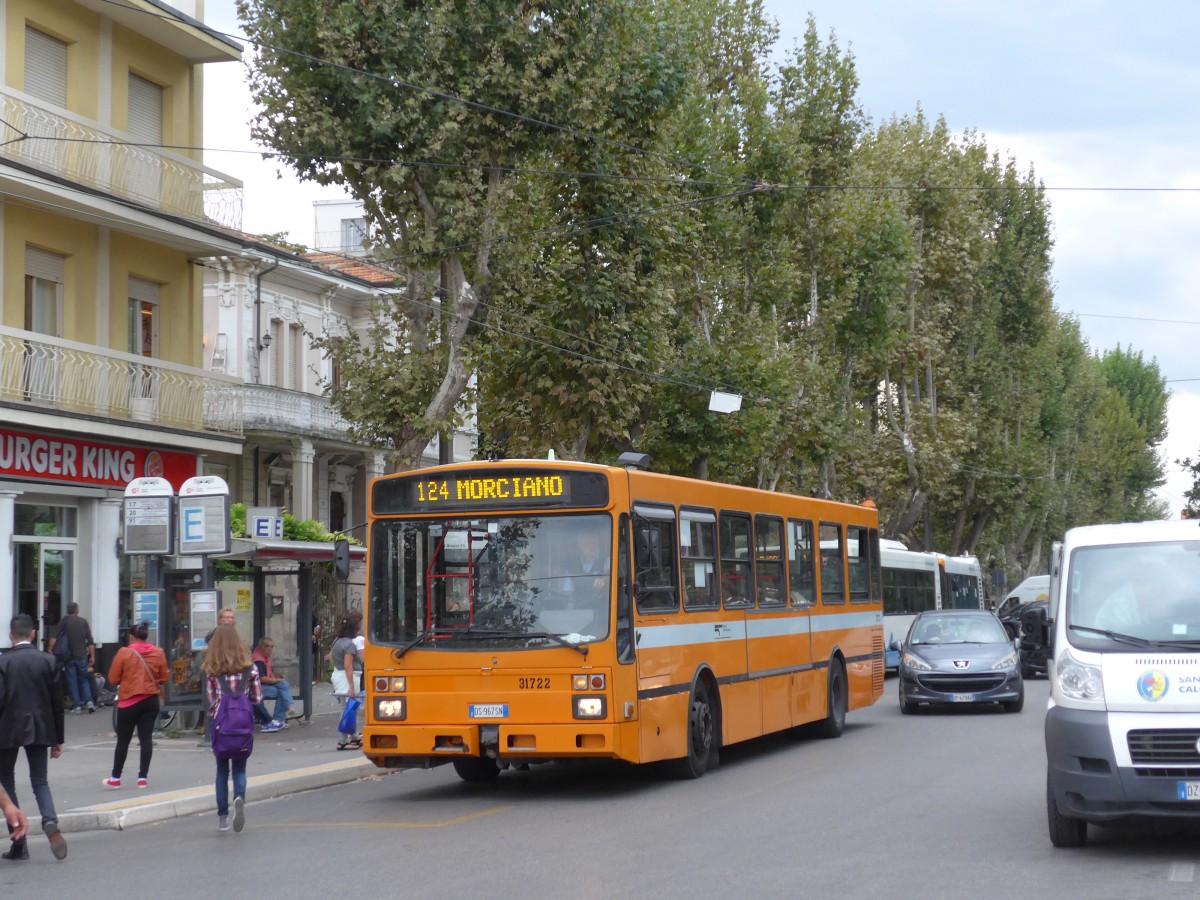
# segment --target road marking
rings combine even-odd
[[[380,823],[353,822],[347,823],[333,823],[329,822],[289,824],[281,823],[264,823],[255,827],[260,828],[295,829],[328,829],[332,828],[347,829],[415,828],[441,828],[454,826],[495,814],[511,810],[512,806],[503,806],[468,814],[439,822],[416,823],[408,822]]]
[[[1194,878],[1195,864],[1191,863],[1172,863],[1168,880],[1172,882],[1192,882]]]

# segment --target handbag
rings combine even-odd
[[[357,696],[348,699],[339,723],[338,728],[339,733],[352,735],[357,733],[357,714],[362,702]]]

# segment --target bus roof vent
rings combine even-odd
[[[650,454],[631,452],[625,452],[620,455],[618,459],[618,464],[625,467],[645,470],[649,470],[650,466]]]

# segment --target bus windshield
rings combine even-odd
[[[404,644],[426,636],[421,649],[466,649],[544,647],[592,643],[608,637],[611,601],[612,520],[608,514],[402,520],[376,520],[372,536],[371,577],[371,641]]]

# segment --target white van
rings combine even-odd
[[[1132,817],[1171,817],[1200,822],[1200,523],[1193,521],[1161,521],[1144,523],[1094,526],[1070,529],[1052,553],[1050,599],[1046,615],[1053,657],[1049,667],[1051,697],[1044,729],[1047,758],[1047,810],[1050,838],[1055,847],[1077,847],[1086,843],[1088,823],[1106,823]]]
[[[1037,575],[1028,577],[1019,584],[1013,591],[1009,593],[1000,607],[996,609],[997,616],[1002,618],[1015,610],[1018,606],[1037,600],[1044,600],[1048,598],[1050,575]]]

